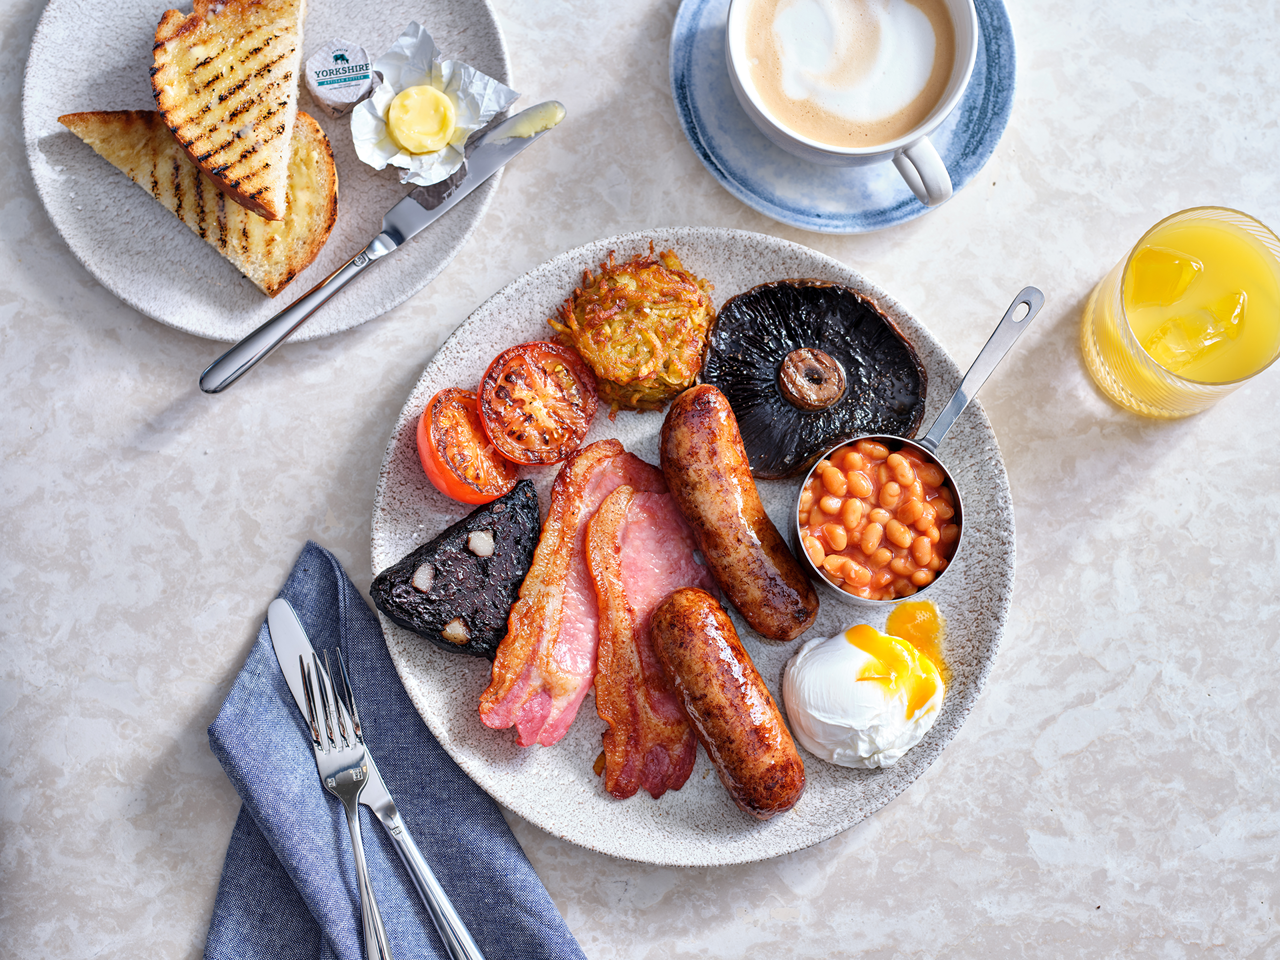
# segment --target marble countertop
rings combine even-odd
[[[0,930],[25,957],[199,957],[238,798],[209,750],[205,733],[249,648],[265,609],[308,537],[328,546],[367,592],[371,511],[382,453],[402,402],[441,341],[486,298],[532,267],[571,247],[616,233],[679,225],[734,227],[786,238],[840,259],[894,295],[966,368],[1015,292],[1029,282],[1046,291],[1048,306],[981,393],[1006,460],[1017,523],[1016,582],[1008,624],[987,686],[956,740],[905,793],[855,828],[801,852],[745,866],[687,869],[634,865],[564,843],[511,815],[515,832],[588,957],[1280,957],[1280,521],[1279,372],[1273,369],[1203,414],[1178,422],[1145,421],[1114,406],[1093,387],[1076,347],[1081,308],[1092,287],[1147,227],[1173,210],[1210,203],[1236,207],[1280,227],[1280,26],[1270,2],[1009,0],[1018,58],[1017,94],[1006,134],[979,175],[940,210],[876,234],[831,237],[784,227],[750,210],[719,187],[683,138],[669,91],[667,51],[677,0],[623,4],[496,1],[517,87],[529,100],[563,99],[570,119],[506,173],[485,218],[454,261],[427,289],[382,317],[342,334],[285,347],[224,395],[201,395],[196,377],[223,347],[161,325],[120,304],[71,256],[37,198],[20,137],[22,75],[42,0],[12,0],[0,9],[2,105],[10,136],[0,142],[0,407],[0,635]]]

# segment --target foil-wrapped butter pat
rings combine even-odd
[[[371,64],[381,81],[371,96],[353,110],[351,122],[353,144],[358,158],[378,171],[390,166],[402,168],[401,182],[428,186],[445,180],[463,165],[465,141],[518,98],[519,93],[461,61],[444,59],[425,28],[413,21],[390,48]],[[393,104],[399,94],[426,86],[436,90],[452,104],[454,123],[443,146],[414,153],[421,146],[413,136],[407,146],[396,139],[396,117],[392,116]],[[416,133],[420,123],[411,122],[400,127],[401,132]]]
[[[364,49],[357,44],[341,39],[335,39],[327,42],[306,61],[304,71],[307,88],[316,104],[327,116],[337,117],[346,113],[369,95],[373,87],[373,77],[370,58]]]

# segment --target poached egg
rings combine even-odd
[[[891,766],[928,733],[937,717],[945,695],[945,686],[937,665],[911,643],[860,623],[833,637],[812,639],[787,663],[781,691],[794,735],[803,747],[822,759],[845,767],[872,768]]]

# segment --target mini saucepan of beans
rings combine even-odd
[[[954,565],[964,539],[964,511],[959,487],[936,453],[939,444],[973,397],[1044,304],[1044,296],[1036,287],[1026,287],[1017,295],[954,394],[923,439],[915,440],[892,436],[866,436],[849,439],[820,458],[804,478],[798,497],[792,532],[798,557],[824,594],[855,605],[879,605],[915,595],[933,586]]]

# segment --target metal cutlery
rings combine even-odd
[[[553,100],[529,108],[475,136],[466,146],[466,161],[456,173],[442,183],[416,188],[384,215],[381,233],[352,258],[308,292],[219,357],[200,376],[200,388],[207,393],[221,392],[271,353],[329,299],[373,263],[392,252],[428,226],[563,119],[565,113],[563,105]]]
[[[364,788],[359,795],[359,801],[374,813],[392,841],[452,960],[485,960],[484,956],[408,831],[384,782],[371,753],[366,751],[367,774]],[[295,665],[301,657],[305,663],[315,656],[315,652],[296,613],[288,601],[278,597],[268,607],[268,626],[274,650],[295,702],[305,719],[309,716],[306,687]],[[344,668],[343,673],[345,691],[354,710],[355,700]]]
[[[346,689],[348,707],[343,703],[333,679],[326,652],[324,667],[313,652],[309,666],[304,656],[299,655],[297,665],[307,705],[306,715],[317,767],[325,789],[342,802],[350,832],[360,894],[362,924],[368,960],[392,960],[384,926],[369,877],[365,858],[358,812],[359,798],[368,781],[367,753],[354,700]],[[345,680],[346,672],[339,653],[339,664]]]

